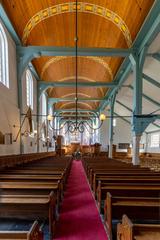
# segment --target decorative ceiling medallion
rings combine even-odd
[[[109,63],[106,63],[104,59],[99,57],[85,56],[87,57],[80,56],[77,58],[85,58],[90,59],[104,66],[102,67],[105,67],[105,70],[106,68],[111,78],[112,81],[113,79],[113,74],[111,69],[108,64]],[[54,57],[48,60],[44,65],[44,68],[43,66],[40,76],[41,74],[41,79],[43,79],[43,76],[45,72],[52,63],[55,63],[61,60],[70,58],[74,58],[75,57],[60,56],[56,56],[58,57]]]
[[[132,42],[131,35],[129,30],[126,24],[121,17],[114,12],[108,9],[101,6],[89,3],[82,2],[78,2],[78,11],[84,13],[89,13],[97,15],[102,17],[110,21],[116,25],[120,30],[123,34],[126,40],[127,46],[131,48]],[[29,20],[24,29],[22,39],[24,45],[26,44],[29,36],[31,32],[37,24],[44,20],[53,16],[65,13],[69,13],[77,11],[76,10],[76,3],[74,2],[68,2],[70,3],[66,3],[55,5],[53,6],[42,10],[37,13]]]

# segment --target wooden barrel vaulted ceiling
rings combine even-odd
[[[95,47],[118,48],[130,48],[146,17],[154,2],[154,0],[82,0],[78,2],[78,47]],[[2,0],[2,4],[16,31],[25,46],[32,45],[45,46],[74,47],[75,29],[75,1],[53,0]],[[111,82],[124,59],[120,57],[78,57],[78,81],[85,82]],[[69,57],[41,57],[32,61],[41,79],[45,81],[75,82],[75,57]],[[78,87],[78,96],[81,98],[102,98],[108,90],[107,88]],[[60,88],[56,87],[47,90],[49,97],[58,98],[75,98],[75,87]],[[99,102],[86,101],[88,102],[78,102],[78,108],[83,109],[94,110],[99,106]],[[54,104],[56,109],[70,109],[75,108],[75,101],[65,101]]]

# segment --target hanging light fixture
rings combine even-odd
[[[53,130],[58,131],[62,129],[67,125],[67,129],[66,134],[69,130],[70,133],[82,133],[86,130],[85,129],[89,131],[90,128],[90,130],[97,130],[102,126],[103,122],[106,118],[107,117],[103,114],[100,114],[99,118],[100,120],[101,121],[99,126],[97,127],[92,127],[87,120],[82,120],[78,121],[78,1],[76,0],[75,25],[75,40],[74,38],[75,44],[75,82],[75,89],[76,87],[75,96],[75,111],[76,113],[75,120],[66,120],[64,124],[59,128],[58,129],[54,128],[51,124],[51,122],[53,119],[54,118],[50,115],[49,114],[47,118],[50,126]],[[87,128],[89,127],[89,129]]]

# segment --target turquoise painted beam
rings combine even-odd
[[[137,48],[139,54],[142,51],[145,46],[149,46],[153,41],[160,31],[160,2],[159,0],[155,0],[153,5],[141,28],[133,44],[133,48]]]
[[[122,106],[129,111],[133,113],[131,108],[130,108],[124,104],[117,100],[116,102],[120,105]],[[153,123],[151,124],[157,127],[160,128],[160,126],[155,123]]]
[[[152,54],[152,57],[158,61],[160,62],[160,53],[154,53],[156,54]]]
[[[156,133],[160,132],[160,130],[156,129],[158,130],[148,131],[145,133],[149,134]]]
[[[55,113],[66,112],[76,112],[76,110],[74,109],[55,109],[54,111]],[[96,110],[82,109],[78,109],[78,112],[82,112],[91,113],[95,113],[96,115],[97,111]]]
[[[74,87],[75,89],[75,82],[66,82],[68,81],[62,82],[56,82],[42,81],[38,81],[38,87],[40,95],[41,95],[41,93],[51,87]],[[116,83],[110,82],[78,82],[78,87],[101,87],[114,88],[116,85]]]
[[[132,112],[132,109],[127,106],[119,101],[117,99],[116,102],[117,103],[126,109],[130,112]]]
[[[75,48],[73,47],[64,47],[46,46],[29,46],[25,47],[18,47],[17,49],[20,56],[30,55],[34,57],[32,58],[37,58],[41,56],[75,56]],[[131,54],[133,50],[125,48],[126,49],[118,48],[119,49],[113,48],[78,48],[78,56],[104,56],[121,57],[125,57]]]
[[[147,100],[153,104],[159,107],[160,107],[160,103],[156,101],[147,95],[143,93],[142,96]],[[132,90],[133,90],[133,86],[129,85],[128,87]]]
[[[87,117],[92,118],[98,118],[98,117],[90,114],[86,115],[88,114],[78,114],[78,118],[89,118]],[[76,114],[66,114],[64,115],[59,115],[59,117],[64,118],[75,118],[76,116]]]
[[[49,103],[55,103],[67,101],[71,101],[71,102],[75,101],[75,98],[49,98]],[[93,102],[97,102],[102,101],[104,100],[101,98],[78,98],[78,102],[86,102],[84,101],[89,102],[87,101],[91,102],[89,101]]]
[[[131,122],[118,114],[115,112],[114,111],[114,115],[121,119],[130,125],[131,125]],[[145,133],[149,133],[147,132],[145,131]]]
[[[145,47],[150,45],[160,31],[160,10],[159,12],[160,6],[160,2],[159,0],[155,0],[155,1],[152,8],[149,13],[134,42],[132,46],[132,49],[136,49],[136,53],[140,53]],[[131,71],[131,63],[129,57],[126,57],[118,71],[113,81],[118,83],[116,87],[114,89],[110,89],[107,93],[105,97],[105,102],[102,102],[98,108],[97,111],[99,111],[104,110],[104,109],[109,103],[109,99],[114,93],[116,91],[120,88],[127,78],[129,74]]]
[[[160,83],[155,80],[147,75],[145,74],[143,74],[143,78],[150,83],[159,88],[160,88]]]
[[[127,58],[127,60],[126,58],[118,71],[117,76],[116,74],[114,81],[112,82],[116,84],[116,85],[113,89],[109,89],[109,90],[104,98],[104,99],[100,104],[100,105],[97,110],[98,111],[103,111],[108,104],[109,104],[110,99],[118,90],[122,85],[129,75],[131,71],[131,64],[129,58]]]
[[[155,123],[151,123],[158,128],[160,128],[160,125],[159,125]]]
[[[37,81],[40,81],[40,78],[32,63],[30,62],[28,65],[29,68],[33,75]]]
[[[114,111],[114,115],[121,119],[130,125],[131,125],[131,122],[118,114],[115,112]]]
[[[116,83],[110,82],[78,82],[78,87],[106,87],[111,88],[116,86]],[[66,82],[68,81],[60,82],[55,82],[43,81],[39,81],[38,83],[41,88],[41,86],[52,87],[75,87],[75,82]]]

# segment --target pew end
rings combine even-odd
[[[104,206],[104,216],[105,222],[109,236],[110,236],[110,239],[112,239],[112,210],[111,212],[112,208],[111,209],[112,201],[112,197],[110,193],[108,191],[107,194]]]
[[[98,185],[96,193],[97,197],[96,195],[97,199],[97,203],[99,211],[100,213],[101,207],[101,181],[98,181]]]
[[[117,226],[117,240],[133,240],[133,233],[132,228],[133,230],[133,225],[131,221],[127,216],[128,215],[123,215],[122,219],[122,223],[118,223]]]
[[[27,240],[36,240],[34,239],[39,240],[43,240],[43,234],[40,228],[39,227],[38,223],[39,222],[35,221],[32,226],[28,234],[27,235]]]
[[[43,239],[43,234],[38,223],[38,221],[34,221],[34,222],[29,230],[30,231],[0,231],[0,240],[19,240],[17,239],[24,240],[43,240],[44,238]]]
[[[117,240],[135,240],[133,239],[140,240],[159,240],[160,238],[160,224],[133,224],[131,220],[129,219],[127,215],[123,215],[122,218],[122,223],[118,223],[117,228]]]

